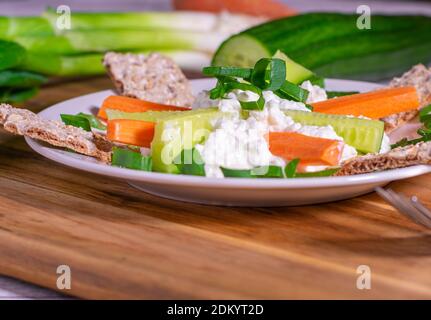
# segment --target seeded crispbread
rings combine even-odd
[[[423,65],[420,64],[415,66],[398,78],[395,78],[390,82],[389,87],[393,87],[414,86],[416,89],[419,97],[420,107],[424,107],[431,103],[431,68],[429,69]],[[420,109],[391,115],[380,120],[385,121],[385,131],[388,133],[416,117]]]
[[[62,122],[58,121],[44,119],[30,111],[25,109],[14,108],[7,104],[0,104],[0,123],[6,131],[18,135],[20,135],[43,141],[51,145],[69,149],[81,154],[93,157],[105,163],[111,163],[111,151],[112,147],[111,143],[105,140],[103,136],[91,133],[79,128],[63,124]]]
[[[190,84],[188,80],[180,69],[173,60],[165,56],[155,53],[147,55],[140,54],[108,52],[104,57],[103,63],[119,94],[126,96],[163,104],[186,107],[190,107],[194,100]]]
[[[396,148],[384,154],[372,154],[356,157],[343,163],[340,170],[334,175],[341,176],[360,174],[399,168],[421,164],[431,164],[431,142],[420,142],[419,144]]]

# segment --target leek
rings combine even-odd
[[[48,54],[60,54],[64,55],[79,54],[90,52],[123,51],[151,49],[151,50],[168,49],[191,50],[209,52],[214,52],[218,46],[222,43],[225,38],[223,34],[158,29],[156,30],[139,30],[118,29],[114,30],[71,31],[58,36],[27,36],[17,37],[13,40],[29,51]]]
[[[37,74],[25,71],[6,70],[4,71],[0,71],[0,87],[28,88],[38,86],[42,84],[48,80],[44,76]]]
[[[125,168],[139,170],[152,172],[152,160],[151,156],[143,156],[141,153],[130,150],[124,149],[118,147],[114,147],[112,155],[112,165],[115,166]]]
[[[18,103],[23,102],[33,97],[34,96],[38,93],[38,88],[34,87],[35,88],[14,89],[8,88],[4,89],[0,89],[0,102],[13,103]]]
[[[18,65],[25,59],[26,53],[25,49],[19,45],[13,42],[6,41],[0,40],[0,70],[4,70],[10,68],[12,68]]]
[[[200,12],[174,11],[175,12],[146,12],[103,12],[99,13],[81,12],[72,12],[71,17],[71,30],[75,31],[80,30],[102,30],[125,29],[143,30],[160,29],[184,31],[195,31],[204,33],[209,32],[219,32],[228,35],[236,33],[263,22],[265,19],[235,14],[219,14]],[[40,16],[0,16],[0,39],[16,39],[16,37],[34,35],[49,35],[62,34],[65,30],[58,29],[57,24],[57,19],[62,15],[56,13],[55,9],[49,8]]]
[[[71,16],[71,26],[73,30],[115,29],[119,28],[142,29],[162,28],[180,30],[192,30],[206,32],[213,30],[219,25],[219,16],[213,13],[178,11],[176,12],[101,12],[97,13],[81,12],[73,12]],[[49,8],[42,15],[50,24],[53,31],[56,27],[56,21],[59,16],[54,9]]]
[[[105,70],[101,62],[104,55],[103,53],[98,53],[70,56],[48,55],[29,53],[25,61],[20,67],[21,68],[30,71],[40,73],[45,75],[60,76],[87,76],[104,74]],[[160,53],[170,57],[183,69],[194,71],[200,71],[202,67],[208,64],[210,60],[210,56],[204,53],[197,52],[169,50],[165,51],[160,51]],[[144,50],[142,53],[146,54],[150,52]]]

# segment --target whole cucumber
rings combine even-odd
[[[359,29],[356,24],[358,16],[334,13],[310,13],[269,22],[247,30],[226,40],[218,49],[213,59],[213,65],[226,65],[250,67],[261,57],[270,57],[278,50],[282,51],[295,61],[316,72],[321,76],[332,77],[357,78],[373,80],[382,76],[391,76],[405,70],[418,62],[426,63],[431,61],[431,50],[426,51],[431,40],[431,18],[422,16],[395,16],[375,15],[371,17],[371,29]]]

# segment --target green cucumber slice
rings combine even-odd
[[[345,142],[355,148],[359,151],[365,153],[374,153],[379,152],[384,134],[384,124],[382,121],[357,118],[337,115],[332,115],[314,112],[308,112],[292,110],[289,110],[284,112],[296,122],[298,122],[304,125],[321,126],[331,125],[337,134],[343,138]]]
[[[183,149],[192,149],[196,144],[204,141],[213,129],[212,123],[219,117],[224,115],[215,108],[208,108],[189,111],[184,111],[166,118],[158,120],[155,129],[154,139],[151,145],[153,162],[153,170],[158,172],[173,173],[180,173],[177,165],[174,164],[174,159],[181,153]]]
[[[286,54],[279,50],[273,55],[273,58],[278,58],[284,60],[286,64],[286,80],[294,84],[300,84],[304,81],[312,78],[316,76],[313,72],[292,60]]]
[[[272,53],[257,39],[251,36],[241,34],[228,39],[222,43],[214,56],[212,63],[215,66],[232,66],[252,68],[259,59],[271,57]]]

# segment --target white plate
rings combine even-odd
[[[145,172],[114,167],[99,163],[91,158],[51,147],[26,137],[27,142],[33,150],[54,161],[80,170],[117,178],[128,181],[132,186],[146,192],[163,197],[177,200],[215,205],[254,206],[285,206],[309,204],[333,201],[354,197],[373,191],[375,187],[385,185],[392,181],[412,177],[431,172],[431,166],[415,166],[406,168],[375,173],[343,177],[304,178],[294,179],[251,179],[233,178],[221,179],[169,174]],[[43,118],[59,120],[62,113],[70,113],[75,114],[80,112],[89,113],[99,106],[106,97],[113,93],[108,90],[83,96],[62,102],[44,110],[40,114]],[[326,80],[328,90],[356,91],[367,91],[377,88],[376,84],[362,82],[339,80]],[[214,84],[214,80],[192,80],[193,89],[196,93],[202,90],[211,88]]]

